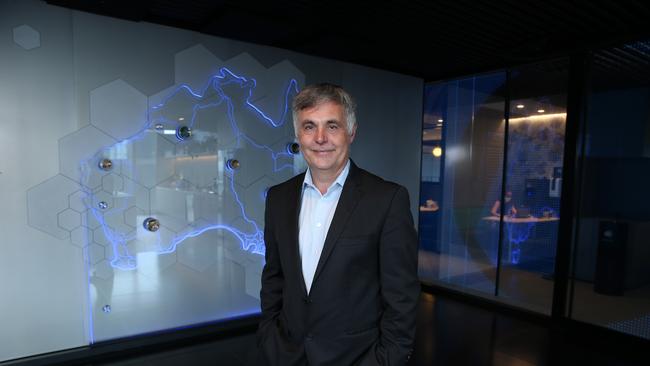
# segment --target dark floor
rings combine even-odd
[[[584,332],[549,326],[551,323],[517,315],[488,310],[484,307],[468,304],[443,295],[434,295],[423,293],[419,304],[418,325],[415,352],[409,365],[470,365],[474,366],[583,365],[650,365],[650,343],[613,341],[595,337]],[[212,365],[227,366],[244,365],[255,357],[255,343],[253,334],[245,335],[106,364],[112,366],[141,365]]]

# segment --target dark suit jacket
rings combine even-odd
[[[359,168],[352,163],[325,241],[309,296],[307,292],[302,274],[298,240],[298,225],[301,193],[304,173],[270,189],[267,194],[265,217],[266,264],[263,271],[261,297],[262,316],[257,336],[261,359],[257,362],[280,366],[305,365],[405,365],[410,355],[415,335],[416,307],[421,287],[417,275],[417,238],[409,205],[408,193],[404,187],[384,180]]]

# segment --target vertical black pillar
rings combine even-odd
[[[565,311],[569,299],[568,292],[571,257],[571,249],[574,242],[578,211],[580,186],[578,186],[581,163],[582,136],[581,129],[584,123],[587,90],[586,86],[589,63],[587,51],[571,55],[570,59],[568,83],[568,95],[563,168],[560,209],[560,219],[555,263],[554,288],[551,314],[554,321],[566,316]]]

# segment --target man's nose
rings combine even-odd
[[[320,144],[327,142],[327,138],[326,129],[324,128],[317,128],[316,135],[316,142]]]

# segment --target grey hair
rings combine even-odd
[[[356,114],[355,116],[356,105],[350,94],[345,91],[342,87],[334,84],[326,83],[316,84],[308,85],[293,98],[292,106],[294,130],[297,137],[298,131],[298,115],[300,111],[317,106],[323,103],[330,102],[337,104],[343,107],[345,115],[348,135],[352,135],[356,126]]]

